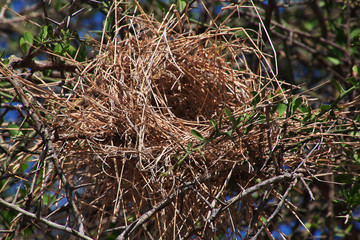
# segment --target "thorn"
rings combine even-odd
[[[67,18],[66,25],[67,30],[68,29],[70,24],[71,16],[68,16]]]
[[[82,12],[85,8],[83,8],[77,11],[78,12],[73,13],[71,17],[73,17]]]
[[[60,23],[48,17],[46,17],[46,19],[59,26],[60,24]]]

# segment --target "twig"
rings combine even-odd
[[[52,161],[55,167],[56,172],[60,178],[63,184],[66,194],[68,200],[72,209],[79,228],[80,233],[84,235],[84,223],[83,225],[84,218],[79,211],[74,199],[72,195],[73,187],[67,179],[62,169],[56,152],[53,143],[54,136],[50,132],[42,121],[41,118],[36,111],[34,106],[31,104],[23,90],[23,89],[19,81],[14,78],[8,77],[9,80],[14,87],[23,105],[30,116],[31,116],[32,124],[34,128],[42,138],[44,143],[47,147],[48,152],[48,156]],[[8,68],[3,65],[4,69],[6,69],[3,74],[6,76],[10,76],[12,75]]]
[[[311,200],[315,200],[315,199],[310,188],[309,187],[306,183],[304,179],[302,178],[304,177],[300,177],[300,179],[304,186],[307,190],[309,194]]]
[[[34,64],[34,60],[33,59],[38,55],[42,53],[42,52],[45,48],[45,46],[44,45],[37,49],[33,46],[31,46],[28,52],[21,60],[12,62],[10,65],[14,68],[19,67],[28,67],[33,65]],[[54,32],[54,39],[58,37],[61,32],[61,31],[66,25],[67,29],[69,26],[70,20],[74,13],[75,9],[78,4],[79,0],[73,0],[67,14],[64,18],[62,22],[58,25]],[[48,18],[47,18],[44,20],[52,20]],[[33,71],[36,69],[32,69]]]
[[[273,177],[248,188],[242,192],[230,199],[226,201],[224,205],[214,210],[209,220],[210,222],[214,221],[217,216],[223,211],[228,208],[233,204],[237,202],[256,191],[260,190],[269,185],[277,183],[285,179],[291,179],[300,177],[302,175],[296,173],[292,174],[288,173],[284,173],[284,174]]]
[[[156,213],[160,211],[170,204],[177,196],[189,190],[195,185],[204,181],[210,178],[210,176],[206,176],[199,179],[195,179],[193,182],[187,183],[180,187],[178,191],[175,192],[168,197],[164,200],[143,214],[136,220],[126,227],[124,231],[115,239],[118,240],[123,240],[127,238],[129,234],[136,230],[136,229],[140,227],[147,221]],[[118,229],[119,228],[113,228],[114,231]]]
[[[252,240],[256,240],[265,228],[267,228],[267,227],[275,216],[278,214],[283,206],[288,195],[292,189],[296,184],[298,180],[298,178],[295,178],[291,183],[289,187],[287,189],[277,207],[272,214],[266,221],[258,231],[251,239]]]
[[[23,209],[13,204],[7,202],[1,198],[0,199],[0,204],[1,204],[6,207],[16,211],[26,216],[39,221],[47,225],[52,228],[60,230],[71,234],[81,238],[84,239],[91,240],[93,239],[77,231],[72,228],[66,227],[64,226],[51,221],[45,218],[36,216],[36,214],[26,211]]]
[[[245,234],[244,239],[247,239],[252,232],[253,227],[258,220],[258,218],[260,214],[263,210],[268,202],[268,200],[269,196],[272,191],[272,189],[268,190],[266,190],[263,195],[263,197],[255,212],[252,217]]]
[[[227,177],[224,182],[223,186],[222,187],[217,194],[213,200],[210,206],[210,209],[207,215],[207,219],[209,219],[211,215],[213,209],[214,209],[217,202],[220,196],[223,192],[224,190],[227,186],[229,182],[236,165],[238,164],[234,163]],[[210,227],[213,229],[211,230],[215,230],[215,228],[212,222],[210,222]],[[203,234],[204,234],[204,230],[205,232],[207,221],[203,230]]]

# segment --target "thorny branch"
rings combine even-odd
[[[136,220],[126,227],[124,231],[115,239],[118,240],[123,240],[127,238],[129,234],[133,232],[147,221],[155,214],[163,209],[171,203],[177,196],[186,192],[192,189],[192,187],[200,183],[201,183],[210,178],[210,176],[205,176],[188,183],[185,184],[180,187],[179,190],[173,193],[168,197],[164,200],[145,213]],[[114,228],[113,231],[118,230],[117,228]]]
[[[256,191],[260,190],[269,185],[274,184],[280,182],[285,179],[292,179],[297,178],[301,176],[301,174],[291,174],[286,172],[286,173],[271,178],[266,180],[246,189],[232,198],[226,201],[224,205],[218,208],[213,210],[212,214],[208,220],[209,222],[213,222],[221,212],[228,208],[233,204],[237,202]]]
[[[30,67],[33,71],[40,70],[44,70],[42,65],[36,64],[34,60],[33,60],[37,55],[41,54],[44,49],[44,46],[40,47],[39,49],[35,49],[35,47],[31,46],[28,52],[23,58],[16,61],[13,61],[10,65],[11,67],[16,68]],[[66,15],[61,23],[57,23],[57,27],[54,32],[54,38],[57,38],[61,32],[61,30],[65,27],[69,28],[70,21],[73,16],[79,12],[74,13],[78,4],[79,0],[73,0],[69,8],[67,15]],[[48,64],[47,68],[52,69],[56,69],[56,62],[54,66],[54,64]],[[48,18],[47,18],[46,20],[52,20]]]
[[[41,222],[47,225],[52,228],[57,229],[62,231],[67,232],[83,239],[90,240],[92,240],[93,239],[89,237],[80,232],[75,230],[72,228],[61,225],[51,221],[45,218],[37,216],[37,215],[28,211],[26,211],[23,209],[11,203],[6,202],[6,201],[1,198],[0,199],[0,204],[6,207],[14,210],[26,216]]]
[[[45,155],[49,157],[53,163],[55,167],[56,172],[60,178],[65,190],[67,199],[69,201],[77,222],[79,226],[79,232],[84,235],[84,223],[83,225],[84,218],[79,211],[78,207],[73,197],[73,192],[74,187],[72,185],[67,179],[62,169],[56,152],[53,143],[54,138],[53,134],[45,125],[42,121],[40,117],[26,96],[24,92],[21,84],[17,81],[16,77],[9,77],[8,79],[14,87],[16,92],[20,99],[24,107],[26,112],[31,116],[32,122],[33,127],[42,138],[44,143],[46,147],[43,149],[47,151]],[[4,70],[3,76],[10,76],[12,75],[10,71],[6,72]]]
[[[283,206],[288,195],[292,189],[296,184],[298,180],[298,178],[294,178],[293,180],[287,189],[277,207],[271,215],[262,226],[258,231],[251,239],[252,240],[256,240],[267,226],[271,223],[272,219],[278,214]],[[243,239],[248,239],[249,236],[247,236]]]

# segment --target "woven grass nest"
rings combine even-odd
[[[196,190],[179,194],[173,202],[154,216],[153,222],[161,235],[177,222],[181,222],[179,231],[185,234],[194,229],[194,224],[207,216],[210,204],[215,198],[220,202],[228,196],[254,184],[253,178],[264,179],[280,171],[281,164],[297,167],[307,153],[305,148],[290,154],[268,153],[277,147],[290,145],[300,139],[284,140],[280,138],[283,124],[294,130],[301,127],[297,122],[278,118],[277,111],[266,112],[278,101],[285,98],[276,79],[257,75],[250,70],[246,60],[250,56],[264,58],[264,54],[257,50],[250,39],[236,37],[239,32],[247,32],[243,29],[220,29],[196,35],[182,29],[176,19],[171,18],[159,23],[148,16],[129,17],[125,38],[99,45],[97,58],[85,67],[79,64],[79,75],[71,81],[73,88],[69,96],[53,100],[55,112],[52,125],[60,126],[58,146],[61,151],[65,173],[75,185],[90,183],[78,193],[81,195],[82,209],[92,215],[92,221],[98,224],[100,232],[108,227],[109,222],[101,219],[111,219],[115,226],[123,226],[177,192],[182,184],[197,181]],[[308,166],[322,157],[320,148],[315,160],[309,157],[307,161]],[[243,208],[251,207],[253,201],[249,198],[241,204]],[[226,227],[228,219],[224,217],[216,228]],[[235,120],[238,127],[228,135]],[[271,117],[270,119],[258,118],[258,114]],[[258,99],[258,107],[254,107],[254,99]],[[250,220],[250,209],[246,218]]]

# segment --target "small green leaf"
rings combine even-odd
[[[47,25],[43,25],[40,30],[39,36],[41,41],[47,40],[46,39],[48,35],[48,27]]]
[[[76,59],[78,62],[82,62],[86,60],[87,52],[86,44],[82,43],[79,48],[78,51],[76,58]]]
[[[31,45],[33,44],[33,37],[31,33],[26,31],[24,33],[24,40]]]
[[[108,35],[112,37],[114,36],[114,32],[115,20],[115,13],[113,10],[108,16],[107,20],[106,21],[106,26],[105,30]]]
[[[213,127],[216,127],[216,121],[213,119],[210,120],[210,121]]]
[[[253,125],[248,126],[250,127],[245,128],[244,133],[244,135],[248,134],[253,128]]]
[[[53,29],[51,25],[49,25],[47,29],[48,35],[48,37],[52,40],[54,38],[53,33],[54,35]]]
[[[278,104],[277,109],[277,113],[278,111],[279,116],[281,116],[285,113],[287,109],[287,105],[283,103],[279,103],[281,104]]]
[[[352,69],[353,72],[357,75],[359,75],[359,67],[357,66],[353,66]]]
[[[259,103],[261,99],[260,100],[260,96],[256,91],[252,91],[252,94],[254,97],[252,101],[252,105],[255,106]]]
[[[27,55],[28,50],[28,46],[23,37],[21,37],[20,40],[20,47],[25,55],[26,53]]]
[[[304,104],[300,104],[299,108],[298,108],[300,112],[304,113],[308,113],[311,112],[311,109]]]
[[[225,108],[224,111],[225,114],[234,125],[235,123],[235,119],[231,111],[232,110],[230,110],[227,108]]]
[[[320,106],[320,108],[322,112],[326,112],[330,110],[331,106],[332,105],[326,105],[324,104]]]
[[[221,115],[219,119],[218,126],[219,129],[221,129],[222,125],[222,121],[223,115]]]
[[[5,49],[3,49],[0,54],[0,58],[2,58],[3,57],[5,53]]]
[[[345,80],[354,86],[360,85],[359,84],[359,82],[353,77],[348,77],[350,78],[346,78]]]
[[[177,7],[180,13],[184,11],[183,10],[186,8],[187,2],[184,0],[177,0]]]
[[[167,12],[167,8],[168,8],[165,4],[160,1],[156,1],[157,6],[161,11],[162,12],[164,13]]]
[[[204,141],[205,139],[201,134],[201,133],[196,130],[192,129],[191,132],[191,134],[201,141]]]
[[[30,33],[26,31],[25,33],[24,31],[24,36],[20,38],[20,47],[25,55],[26,54],[27,54],[30,48],[30,45],[34,44],[33,43],[33,38],[31,34],[32,33]]]
[[[22,134],[23,133],[19,130],[19,126],[15,124],[10,123],[9,125],[8,123],[9,132],[11,136],[17,136]]]
[[[76,54],[76,50],[75,47],[74,47],[71,45],[67,45],[66,50],[66,51],[70,56],[74,58]]]
[[[297,110],[298,108],[302,102],[302,98],[300,97],[296,98],[292,103],[292,112],[295,112],[296,108]]]
[[[64,53],[64,49],[63,44],[57,43],[56,45],[55,43],[54,49],[54,53],[57,55],[61,55],[62,57]]]
[[[344,90],[338,82],[339,81],[334,80],[336,79],[331,79],[331,81],[335,88],[339,93],[342,93]]]
[[[325,58],[331,63],[335,65],[339,65],[341,63],[340,59],[328,56],[328,57]]]
[[[6,66],[10,63],[10,59],[8,58],[3,60],[2,61],[5,66]],[[3,94],[5,94],[1,92],[0,95]],[[11,97],[10,96],[10,98],[11,98]]]

